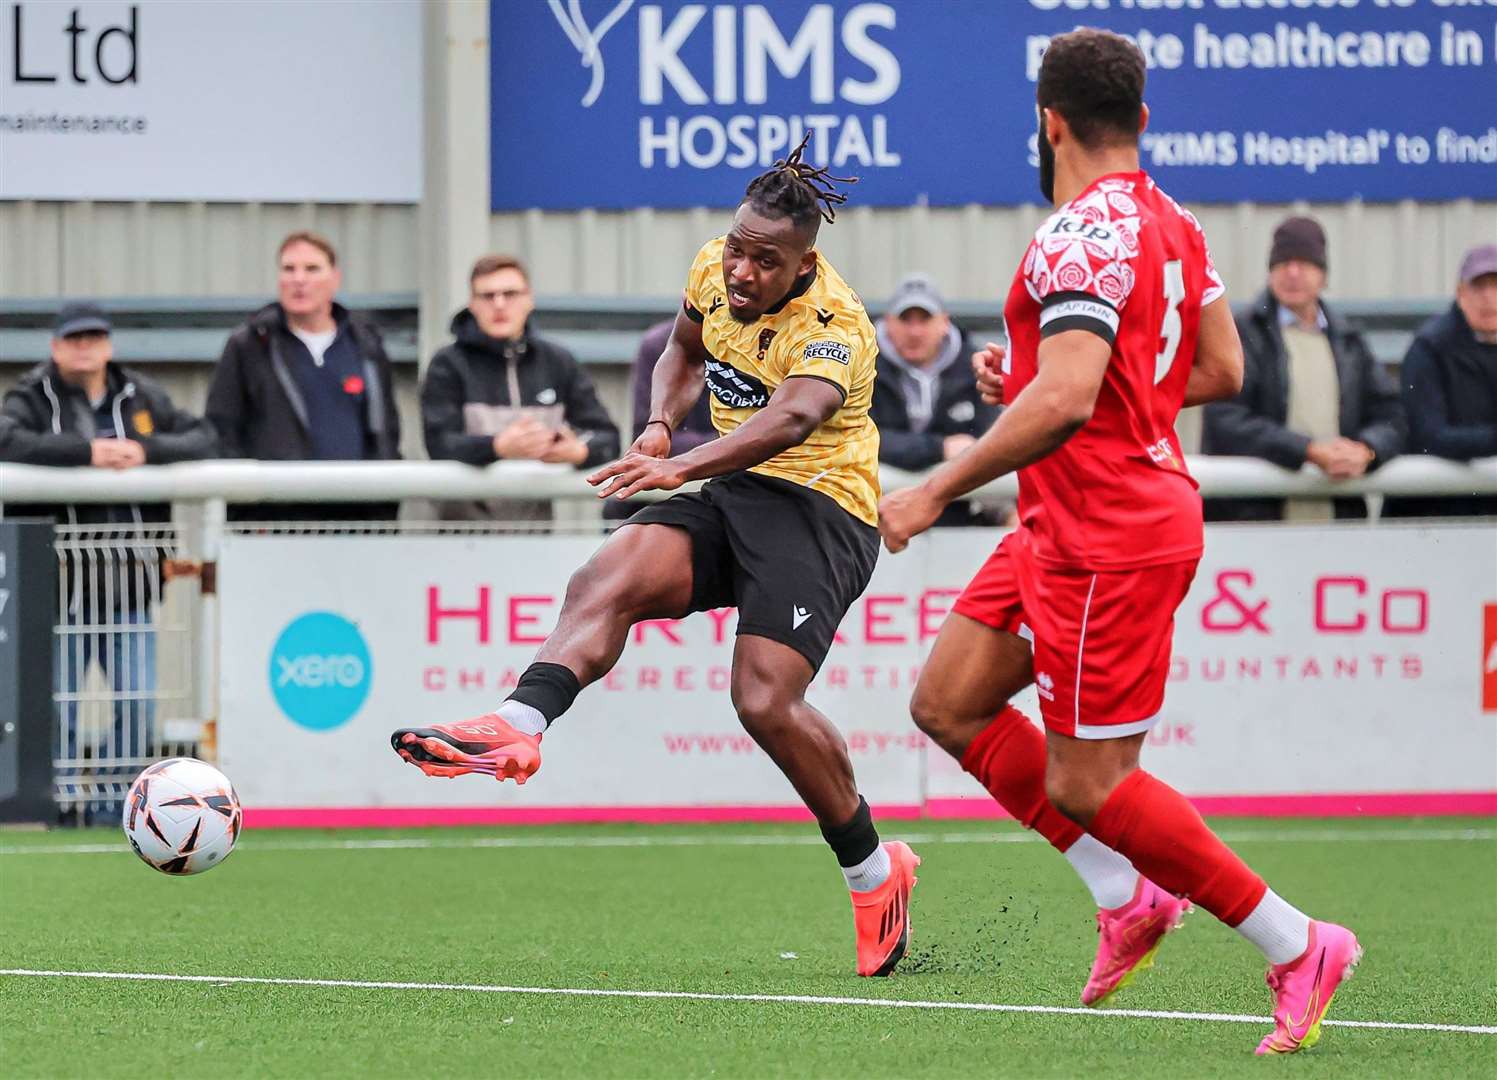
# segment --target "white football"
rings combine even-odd
[[[220,864],[232,851],[241,830],[242,814],[239,800],[228,778],[213,766],[192,758],[171,758],[151,765],[135,779],[125,800],[122,825],[134,852],[147,864],[167,874],[188,875],[199,873]]]

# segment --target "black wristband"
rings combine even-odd
[[[672,427],[666,420],[658,418],[653,418],[648,420],[647,421],[645,427],[647,427],[651,424],[659,424],[667,428],[668,435],[673,436],[674,432]]]

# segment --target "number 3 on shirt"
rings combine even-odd
[[[1163,346],[1156,356],[1155,385],[1161,383],[1167,375],[1174,361],[1181,339],[1183,326],[1179,308],[1186,296],[1182,260],[1170,260],[1163,266],[1163,292],[1168,305],[1161,327],[1160,336],[1163,341]]]

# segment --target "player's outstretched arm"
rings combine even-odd
[[[729,434],[672,459],[660,460],[632,452],[588,477],[589,482],[600,487],[599,495],[626,498],[645,489],[673,490],[689,480],[702,479],[751,468],[806,440],[843,405],[843,392],[837,385],[817,377],[798,376],[785,379],[763,408]]]
[[[765,406],[728,435],[690,451],[679,459],[688,471],[687,479],[702,479],[754,467],[803,442],[843,406],[844,394],[841,388],[828,380],[809,376],[791,376],[776,389]]]
[[[890,552],[902,551],[911,538],[931,526],[948,504],[991,481],[1041,459],[1057,449],[1090,420],[1113,349],[1108,340],[1088,330],[1067,330],[1044,338],[1040,344],[1037,376],[999,417],[996,423],[963,453],[935,468],[921,485],[893,493],[880,502],[880,531]]]
[[[1227,297],[1223,295],[1201,309],[1199,337],[1195,356],[1186,387],[1184,406],[1189,407],[1234,397],[1242,390],[1244,372],[1244,357],[1240,339]]]

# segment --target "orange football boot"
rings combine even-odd
[[[469,773],[488,775],[500,781],[512,778],[522,786],[540,767],[539,735],[528,735],[517,730],[496,714],[487,714],[472,720],[427,727],[397,729],[391,736],[391,745],[402,759],[414,765],[430,776],[453,777]]]
[[[922,860],[903,841],[889,841],[882,845],[888,854],[891,866],[889,877],[874,890],[851,893],[854,916],[858,975],[880,977],[889,975],[906,952],[911,932],[909,902],[912,890],[917,881],[914,871]]]

